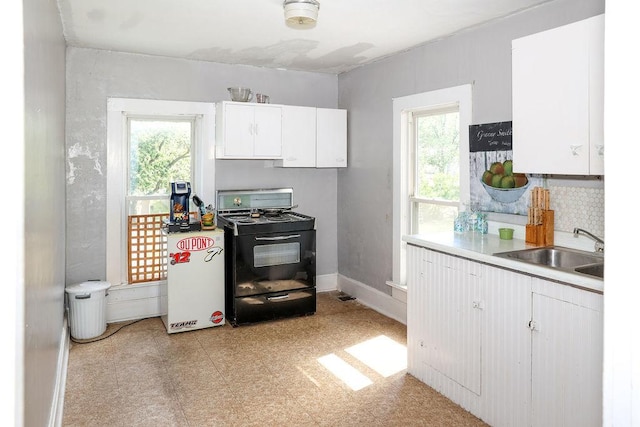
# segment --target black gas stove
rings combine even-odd
[[[226,317],[233,326],[288,317],[314,314],[316,310],[316,241],[315,218],[293,211],[293,190],[289,188],[279,189],[217,191],[217,225],[225,231],[225,281]]]
[[[268,233],[292,231],[311,230],[315,228],[315,218],[296,212],[266,213],[258,211],[256,212],[234,212],[218,214],[218,226],[232,228],[235,235],[246,234]]]

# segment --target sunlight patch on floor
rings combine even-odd
[[[347,353],[366,365],[385,378],[397,373],[407,368],[407,351],[405,346],[384,335],[381,335],[344,349]],[[372,380],[339,356],[333,353],[317,358],[320,364],[355,391],[362,389],[374,383]]]
[[[362,389],[372,384],[372,381],[355,368],[338,356],[332,353],[318,358],[318,362],[338,378],[348,385],[352,390],[357,391]]]
[[[388,377],[407,368],[407,347],[383,335],[380,336],[370,339],[361,343],[345,349],[350,354],[384,377]]]

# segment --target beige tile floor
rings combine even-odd
[[[65,396],[63,426],[432,426],[481,426],[483,422],[439,394],[407,373],[406,368],[385,377],[350,353],[351,347],[375,338],[406,345],[406,326],[382,315],[353,300],[341,301],[337,292],[318,294],[317,314],[310,316],[287,319],[234,328],[229,325],[169,335],[158,318],[147,319],[125,327],[106,339],[86,344],[71,343]],[[318,359],[328,355],[336,356],[368,378],[372,384],[356,391],[322,365]],[[108,333],[119,325],[109,325]],[[384,366],[394,366],[390,358]],[[368,351],[369,355],[384,352]]]

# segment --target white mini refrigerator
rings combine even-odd
[[[224,233],[222,228],[210,231],[200,231],[167,233],[168,253],[167,294],[161,297],[162,309],[164,314],[161,318],[169,334],[225,325],[225,290]]]

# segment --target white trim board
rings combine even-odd
[[[57,363],[57,371],[55,388],[52,400],[52,405],[49,420],[48,427],[58,426],[62,426],[67,373],[70,344],[68,321],[66,314],[63,320],[63,325],[60,340],[60,348]]]
[[[407,321],[407,306],[406,302],[375,289],[365,284],[338,274],[338,289],[343,292],[358,299],[361,303],[384,315],[400,322],[406,325]]]

